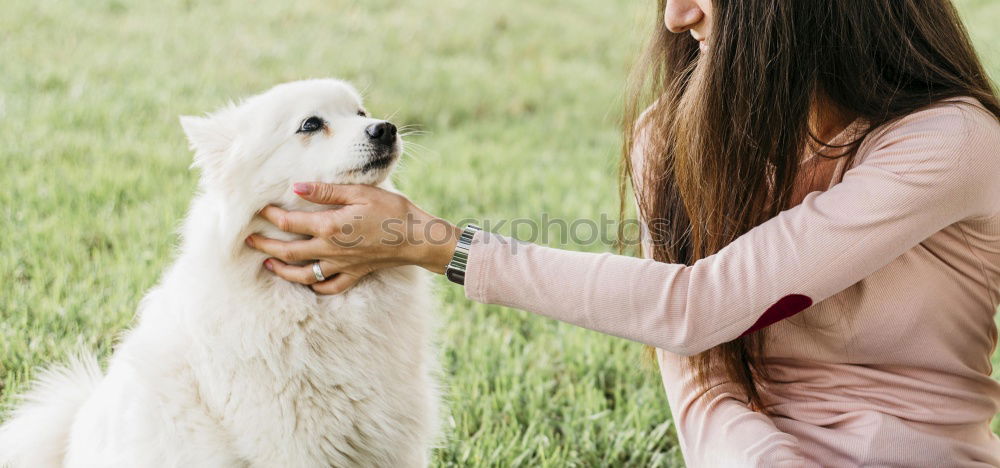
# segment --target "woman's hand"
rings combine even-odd
[[[264,266],[282,278],[309,286],[318,294],[338,294],[352,287],[360,278],[378,269],[403,265],[418,265],[436,273],[443,273],[451,257],[460,233],[459,228],[420,209],[403,196],[375,187],[363,185],[337,185],[318,183],[295,184],[294,191],[303,199],[319,204],[340,206],[314,213],[288,211],[272,206],[264,208],[259,214],[283,231],[313,236],[311,239],[287,242],[272,239],[256,234],[246,239],[248,245],[273,257],[265,261]],[[326,281],[317,281],[311,264],[318,261]],[[308,261],[303,267],[294,264]]]

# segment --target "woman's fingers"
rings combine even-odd
[[[301,266],[287,264],[275,258],[269,258],[264,264],[267,269],[285,280],[309,286],[315,285],[320,282],[315,275],[313,264]],[[323,281],[328,282],[337,275],[336,268],[333,264],[323,261],[319,261],[320,268],[325,278],[330,278]]]
[[[311,285],[318,282],[315,278],[311,267],[289,265],[275,258],[271,258],[266,260],[264,264],[267,269],[276,275],[285,280],[306,285]]]
[[[315,203],[329,205],[347,205],[358,204],[362,202],[367,198],[364,194],[371,194],[373,190],[381,190],[370,186],[363,185],[331,184],[312,182],[310,183],[298,183],[294,184],[293,191],[302,198],[308,201]]]
[[[310,235],[315,237],[321,234],[326,224],[326,220],[323,219],[321,213],[304,212],[296,211],[289,211],[270,205],[260,211],[259,215],[283,231],[287,232]]]
[[[323,240],[314,238],[314,239],[291,241],[282,241],[268,238],[258,234],[253,234],[247,238],[247,244],[254,249],[261,251],[286,263],[295,263],[320,258],[329,254],[329,248]]]
[[[361,276],[357,276],[347,273],[340,273],[333,277],[323,282],[314,284],[310,287],[318,294],[325,295],[332,295],[339,294],[351,288],[360,280]]]
[[[401,222],[409,216],[414,207],[405,197],[376,187],[361,185],[342,185],[312,182],[295,184],[294,191],[305,200],[324,205],[338,205],[342,208],[312,213],[289,211],[271,205],[260,212],[262,217],[284,231],[311,235],[313,239],[305,241],[282,242],[255,234],[247,238],[247,243],[275,258],[269,259],[265,265],[282,279],[310,286],[317,294],[339,294],[351,288],[368,273],[386,265],[409,264],[408,257],[400,255],[397,237],[384,229],[385,223],[391,221]],[[311,265],[297,266],[292,264],[314,259],[325,259],[319,264],[323,269],[324,281],[318,281]],[[415,210],[420,214],[428,217],[425,213]]]
[[[318,262],[325,278],[323,282],[317,280],[312,264],[303,266],[289,265],[275,258],[271,258],[265,261],[266,268],[285,280],[309,286],[318,294],[325,295],[332,295],[339,294],[353,287],[363,277],[352,273],[338,273],[335,265],[325,261]]]

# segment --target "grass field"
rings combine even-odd
[[[617,120],[624,77],[649,22],[652,0],[546,0],[396,2],[391,0],[304,0],[254,5],[240,1],[119,0],[0,2],[0,223],[0,404],[24,387],[36,366],[61,359],[81,345],[109,355],[117,334],[129,325],[138,301],[171,259],[176,229],[194,189],[196,178],[176,116],[201,113],[279,82],[307,77],[335,76],[350,79],[366,90],[369,110],[403,124],[416,124],[429,133],[414,140],[422,146],[399,173],[398,185],[424,208],[455,221],[468,217],[492,219],[558,217],[577,219],[616,213]],[[458,288],[441,283],[440,345],[449,410],[445,441],[434,457],[439,466],[679,466],[682,462],[657,374],[642,362],[640,346],[515,311],[469,303]],[[995,78],[1000,76],[1000,1],[964,0],[958,2]],[[608,246],[553,245],[576,249],[607,250]]]

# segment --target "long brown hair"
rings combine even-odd
[[[714,21],[709,52],[700,55],[697,42],[688,34],[672,34],[662,25],[666,0],[659,0],[655,32],[631,79],[625,116],[621,193],[624,214],[629,181],[637,189],[638,206],[652,240],[652,256],[658,261],[689,264],[715,253],[746,232],[787,208],[802,156],[811,150],[824,157],[853,157],[861,141],[875,129],[943,99],[971,95],[1000,119],[1000,102],[953,5],[949,0],[714,0]],[[757,386],[768,378],[761,360],[765,342],[765,329],[708,350],[689,359],[703,387],[710,369],[723,368],[727,377],[743,389],[752,409],[766,411]],[[850,120],[861,119],[866,128],[831,155],[810,129],[810,115],[820,106]],[[634,174],[631,159],[641,132],[645,165],[641,174]]]

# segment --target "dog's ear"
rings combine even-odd
[[[215,116],[204,117],[180,116],[180,123],[189,141],[190,147],[195,153],[193,167],[197,167],[206,172],[211,172],[215,168],[221,165],[226,154],[232,145],[234,138],[233,131],[224,124],[219,117]]]

